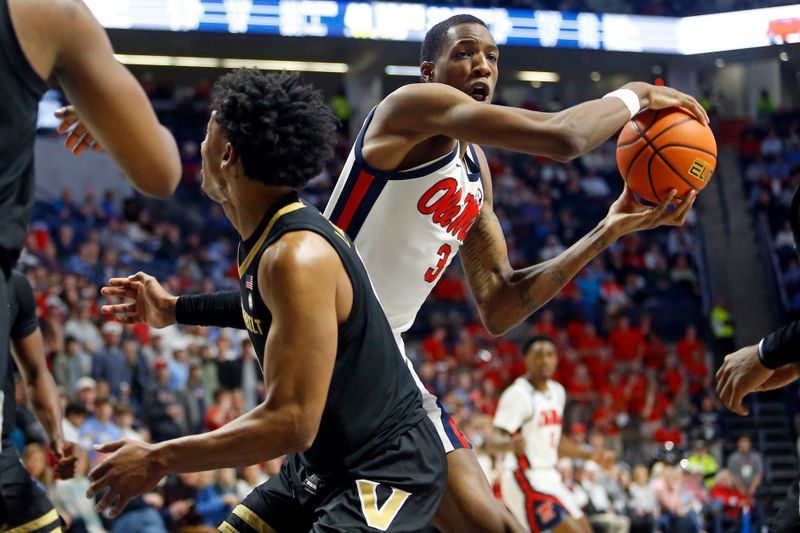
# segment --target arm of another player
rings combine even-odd
[[[57,36],[61,43],[55,65],[54,72],[69,99],[74,105],[84,125],[121,167],[131,182],[141,193],[156,197],[168,197],[173,193],[180,179],[181,167],[177,145],[171,133],[159,123],[154,111],[139,83],[113,56],[113,51],[105,32],[82,2],[70,2],[69,6],[59,10],[59,21],[53,21],[53,27],[58,27]]]
[[[587,449],[578,444],[569,437],[562,435],[559,440],[557,453],[559,457],[564,457],[585,460],[591,460],[598,464],[604,468],[609,468],[614,465],[616,458],[616,454],[610,450],[602,449]]]
[[[611,137],[631,118],[631,111],[621,99],[615,97],[592,100],[555,113],[538,112],[478,102],[462,91],[441,83],[418,83],[405,86],[390,94],[377,108],[374,119],[379,131],[394,139],[391,144],[396,146],[398,137],[414,145],[428,138],[443,135],[473,143],[538,155],[544,155],[560,161],[570,160],[593,149]],[[635,93],[640,108],[660,109],[677,106],[682,106],[690,110],[701,121],[707,124],[708,116],[695,98],[668,87],[660,87],[641,82],[632,82],[622,87]]]
[[[525,442],[521,435],[517,434],[524,422],[532,416],[531,402],[513,384],[502,393],[498,405],[493,422],[493,433],[489,435],[482,449],[487,453],[494,454],[509,452],[525,454]]]
[[[651,208],[640,205],[627,187],[610,208],[608,214],[595,228],[558,256],[552,259],[526,268],[514,270],[510,265],[506,241],[492,205],[491,181],[483,153],[479,152],[485,192],[485,200],[480,214],[466,237],[460,258],[483,323],[491,334],[500,335],[508,331],[548,302],[587,264],[622,235],[663,225],[683,225],[696,196],[694,190],[686,200],[674,210],[669,210],[669,204],[674,199],[675,191],[666,197],[659,206]]]
[[[507,431],[498,427],[494,427],[492,432],[486,439],[481,449],[486,453],[492,455],[510,452],[516,454],[525,454],[525,442],[521,435],[513,435]]]
[[[33,332],[21,338],[12,340],[12,354],[17,365],[27,386],[36,417],[42,425],[49,440],[51,449],[58,462],[55,468],[59,479],[68,479],[73,477],[79,449],[76,444],[64,440],[62,432],[62,415],[59,391],[45,361],[45,349],[42,335],[38,326]]]
[[[718,395],[726,407],[738,414],[745,416],[750,412],[742,405],[743,398],[752,392],[777,388],[792,382],[800,376],[800,321],[795,321],[777,330],[764,338],[759,344],[746,347],[726,356],[723,364],[716,373],[717,384],[716,389]]]
[[[126,278],[111,278],[106,286],[101,289],[101,295],[124,298],[134,301],[125,303],[104,305],[100,310],[120,323],[136,323],[141,322],[158,329],[174,324],[228,327],[239,329],[246,329],[242,313],[239,291],[226,291],[206,294],[173,296],[153,277],[141,271]]]
[[[339,279],[346,274],[337,254],[324,238],[309,232],[293,232],[282,237],[260,259],[258,278],[261,294],[274,316],[266,343],[265,401],[253,410],[215,431],[154,444],[126,441],[113,442],[97,447],[98,451],[111,455],[90,473],[91,486],[89,496],[109,489],[97,506],[101,510],[113,505],[112,516],[117,516],[131,498],[152,488],[164,475],[171,473],[201,471],[255,464],[289,453],[306,451],[316,438],[325,404],[335,361],[338,338],[337,292]]]

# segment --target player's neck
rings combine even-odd
[[[256,230],[263,219],[266,212],[278,201],[287,195],[292,189],[284,187],[266,187],[256,184],[252,186],[243,187],[233,193],[233,200],[223,205],[224,211],[243,240],[248,239]]]
[[[546,391],[548,387],[547,386],[549,379],[545,377],[538,377],[540,376],[535,377],[527,376],[528,380],[535,389],[542,391]]]

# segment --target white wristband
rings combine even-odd
[[[631,118],[637,114],[641,109],[638,95],[633,90],[621,88],[610,92],[603,96],[603,98],[615,97],[621,100],[626,106],[630,112]]]

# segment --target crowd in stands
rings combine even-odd
[[[154,275],[174,295],[238,287],[235,265],[236,236],[220,208],[199,194],[199,145],[206,119],[207,89],[167,91],[143,82],[153,99],[179,101],[161,116],[181,140],[184,176],[177,196],[168,202],[150,202],[138,197],[120,199],[102,191],[65,189],[56,201],[37,203],[26,249],[18,266],[33,285],[49,363],[63,395],[66,438],[82,444],[88,451],[74,480],[52,480],[41,432],[27,407],[24,386],[17,387],[19,428],[13,437],[33,475],[45,484],[62,512],[89,532],[134,530],[139,523],[173,531],[185,526],[216,526],[250,489],[278,471],[280,460],[248,468],[169,477],[158,489],[134,501],[117,521],[97,516],[83,495],[88,484],[85,472],[103,458],[90,445],[119,438],[159,441],[221,426],[261,402],[265,389],[247,332],[216,328],[171,326],[160,330],[108,321],[99,310],[108,300],[98,290],[108,279],[142,270]],[[720,408],[711,389],[711,370],[702,297],[702,271],[696,266],[700,244],[692,217],[686,226],[626,236],[580,272],[548,306],[503,338],[492,338],[481,325],[457,260],[443,276],[405,341],[423,383],[443,400],[466,435],[478,448],[488,434],[501,391],[525,370],[518,345],[530,334],[548,334],[557,341],[560,359],[557,377],[571,398],[565,418],[565,435],[615,449],[621,461],[612,471],[601,471],[597,465],[562,461],[562,474],[579,493],[598,527],[617,532],[624,515],[633,531],[650,531],[659,523],[662,531],[725,531],[729,522],[737,524],[755,492],[734,457],[724,458],[722,443],[726,435]],[[511,265],[521,267],[554,258],[600,221],[622,186],[615,169],[614,148],[610,143],[569,164],[486,150],[493,178],[495,209],[507,240]],[[350,148],[348,137],[341,133],[335,158],[303,194],[309,202],[323,207]],[[496,479],[499,458],[483,457],[488,477]]]
[[[773,239],[786,296],[787,311],[790,316],[800,315],[800,266],[794,250],[794,241],[789,213],[793,197],[800,184],[800,112],[777,112],[768,95],[763,93],[759,109],[759,120],[742,132],[738,150],[740,166],[746,195],[756,221],[765,221]]]

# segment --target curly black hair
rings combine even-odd
[[[215,121],[240,157],[245,175],[270,186],[286,186],[301,190],[313,177],[320,173],[334,152],[335,133],[338,122],[324,102],[321,93],[310,84],[303,84],[296,73],[265,73],[256,69],[242,68],[233,71],[220,78],[214,86],[215,94],[212,109],[216,110]]]
[[[453,27],[463,24],[478,24],[488,28],[487,24],[482,20],[472,15],[464,14],[457,14],[434,25],[426,34],[421,48],[420,63],[428,61],[434,61],[437,59],[447,35],[448,30]]]

